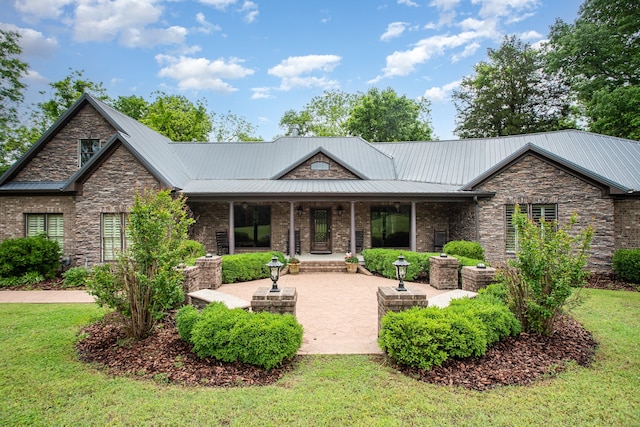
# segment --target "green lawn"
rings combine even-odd
[[[0,425],[211,425],[336,426],[340,425],[385,426],[427,425],[504,426],[540,425],[555,426],[640,426],[640,293],[616,291],[584,290],[587,300],[574,312],[587,328],[593,332],[601,344],[593,367],[588,369],[574,366],[560,376],[529,387],[505,387],[483,392],[445,388],[417,382],[384,365],[374,362],[367,356],[307,356],[294,370],[273,386],[224,389],[178,387],[109,376],[75,360],[74,343],[79,328],[99,318],[104,311],[92,305],[38,305],[0,304]]]

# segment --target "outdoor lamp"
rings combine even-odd
[[[302,216],[303,212],[303,208],[302,205],[299,205],[297,209],[297,212],[299,216]]]
[[[399,291],[404,291],[408,290],[404,287],[404,280],[406,276],[407,267],[411,264],[406,262],[403,255],[399,255],[398,260],[393,263],[395,267],[397,272],[397,276],[399,280],[399,284],[396,290]]]
[[[338,216],[342,216],[343,212],[343,209],[341,205],[339,205],[337,209],[337,212]]]
[[[270,271],[270,277],[273,282],[270,292],[277,292],[279,291],[278,287],[277,282],[279,278],[280,269],[283,265],[278,259],[276,255],[273,255],[272,260],[266,264]]]

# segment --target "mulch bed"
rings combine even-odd
[[[190,386],[239,386],[272,384],[293,368],[298,357],[283,367],[267,371],[254,366],[238,363],[225,363],[212,359],[201,359],[191,352],[189,346],[180,339],[173,321],[167,320],[159,326],[155,334],[141,341],[127,341],[115,314],[108,317],[83,329],[77,347],[81,360],[94,363],[115,375],[151,379],[157,382],[178,384]],[[431,383],[450,386],[459,386],[480,391],[502,385],[526,385],[561,371],[566,367],[566,362],[571,360],[586,367],[592,359],[597,344],[591,335],[571,318],[563,318],[558,321],[553,336],[543,337],[532,334],[522,334],[518,337],[506,339],[495,345],[483,357],[447,361],[440,367],[434,367],[429,371],[399,366],[395,368],[414,378]],[[382,356],[374,356],[375,360],[384,363]]]

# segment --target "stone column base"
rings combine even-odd
[[[271,292],[271,288],[267,287],[261,287],[256,290],[252,297],[251,304],[252,311],[257,312],[265,311],[282,314],[287,313],[295,315],[296,314],[297,292],[296,288],[290,287],[281,288],[276,292]]]
[[[394,287],[386,286],[378,287],[377,295],[378,307],[378,331],[380,331],[382,317],[389,311],[399,312],[415,306],[420,307],[427,307],[428,303],[426,293],[420,290],[408,289],[405,291],[399,291]]]

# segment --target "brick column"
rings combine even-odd
[[[462,279],[462,289],[467,291],[478,292],[478,290],[487,286],[495,281],[496,272],[495,268],[486,267],[484,268],[479,268],[476,266],[464,266],[461,273]]]
[[[283,314],[287,313],[295,315],[296,314],[297,292],[296,288],[290,287],[281,288],[278,292],[271,292],[271,288],[267,287],[259,287],[252,297],[251,304],[252,311],[256,312],[267,311],[273,313]]]
[[[434,256],[430,258],[430,277],[429,282],[431,286],[438,290],[453,289],[458,289],[458,261],[456,258],[447,256]]]
[[[427,307],[428,303],[426,295],[423,291],[414,289],[408,289],[405,291],[397,291],[396,288],[388,286],[380,286],[377,293],[378,309],[378,331],[380,331],[382,317],[389,311],[397,312],[405,310],[415,306],[422,307]]]
[[[222,257],[218,256],[212,256],[210,257],[201,257],[197,259],[195,264],[198,269],[198,282],[196,290],[205,289],[216,289],[222,285]]]

